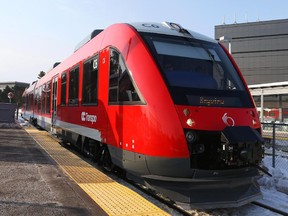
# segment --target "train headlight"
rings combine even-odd
[[[251,110],[250,113],[252,117],[255,117],[256,116],[253,110]]]
[[[188,118],[186,122],[188,126],[192,127],[195,123],[190,117],[189,120]]]
[[[253,126],[256,126],[257,125],[257,121],[255,121],[254,119],[252,120]]]
[[[196,147],[196,152],[199,154],[204,152],[205,150],[205,145],[203,144],[198,144]]]
[[[197,136],[195,132],[191,131],[187,131],[185,137],[186,135],[186,139],[188,143],[193,143],[197,140]]]
[[[190,114],[189,108],[188,110],[187,108],[183,110],[183,112],[185,116],[189,116]]]

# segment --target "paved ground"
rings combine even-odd
[[[23,129],[7,128],[8,129],[0,128],[0,215],[52,215],[67,215],[71,216],[76,215],[106,215],[82,190],[61,171],[46,153]]]

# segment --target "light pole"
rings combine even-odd
[[[228,46],[229,46],[228,50],[231,55],[232,53],[232,38],[230,37],[224,36],[223,36],[219,37],[219,39],[220,43],[221,41],[226,42],[228,42]]]

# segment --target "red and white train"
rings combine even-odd
[[[160,192],[181,204],[189,207],[216,208],[242,205],[259,198],[261,194],[255,178],[260,175],[257,168],[262,159],[263,153],[261,133],[261,127],[256,109],[246,84],[236,64],[225,48],[218,42],[173,23],[164,22],[162,23],[145,23],[115,24],[104,30],[96,30],[76,48],[75,52],[67,59],[53,68],[43,77],[26,89],[23,95],[24,102],[23,116],[42,127],[55,133],[65,141],[76,145],[79,149],[99,162],[106,168],[118,167],[126,171],[126,176]]]

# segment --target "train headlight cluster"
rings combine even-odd
[[[195,125],[195,121],[191,118],[189,118],[186,120],[186,124],[190,127],[191,127]],[[191,116],[190,115],[190,110],[186,108],[183,110],[183,114],[187,117]]]
[[[204,152],[205,150],[205,145],[200,143],[199,142],[199,137],[197,133],[197,132],[190,130],[186,130],[185,132],[185,136],[188,146],[189,150],[191,155],[196,154],[200,154]]]

